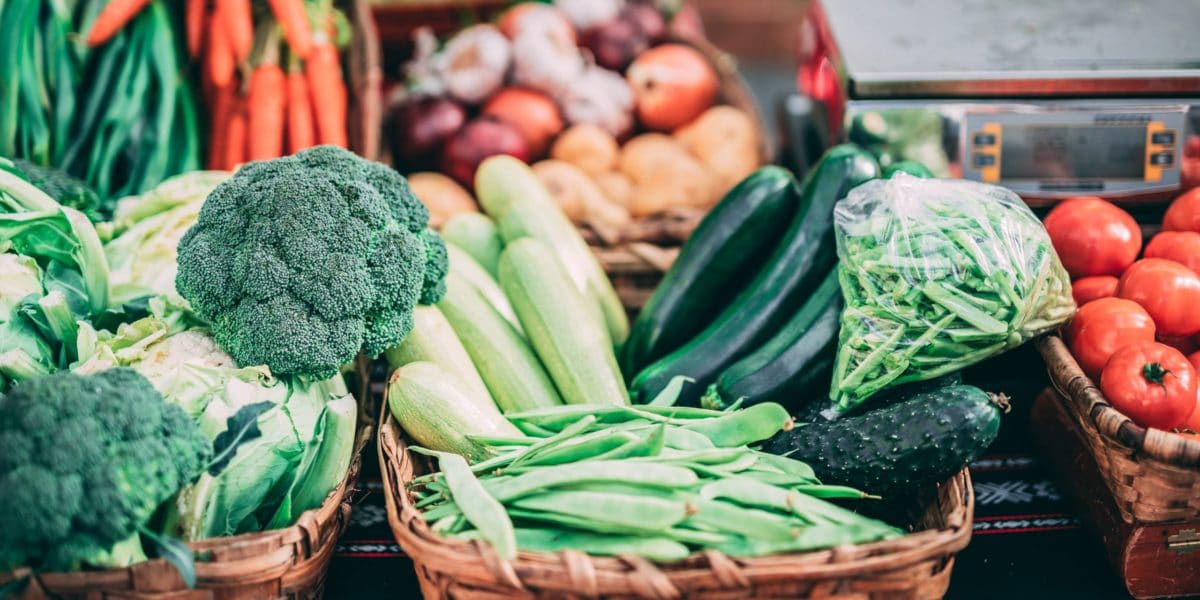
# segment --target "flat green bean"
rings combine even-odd
[[[558,487],[587,483],[621,483],[659,488],[685,488],[696,484],[699,478],[689,469],[677,465],[649,463],[640,464],[632,470],[628,461],[605,461],[598,460],[539,468],[492,485],[491,481],[483,482],[490,494],[503,503],[534,493]]]
[[[692,553],[685,545],[669,538],[596,533],[543,528],[539,529],[527,528],[516,529],[517,546],[527,550],[542,552],[556,552],[564,550],[579,550],[590,554],[605,556],[638,555],[654,561],[666,563],[678,561],[686,558]]]
[[[747,508],[701,496],[689,502],[689,510],[688,523],[700,525],[719,532],[734,533],[752,539],[785,542],[798,536],[803,523],[782,515],[751,508]]]
[[[736,447],[764,440],[790,427],[792,422],[789,414],[782,406],[768,401],[720,417],[684,424],[684,428],[708,437],[716,447]]]
[[[743,538],[716,546],[717,550],[734,557],[757,556],[768,554],[803,552],[823,548],[849,544],[858,544],[898,537],[902,533],[897,530],[889,532],[871,528],[824,524],[801,528],[796,536],[786,541],[771,541]]]
[[[658,407],[669,407],[674,405],[678,398],[685,384],[694,383],[695,379],[685,376],[674,376],[668,383],[656,396],[646,404]]]
[[[674,526],[688,517],[688,509],[685,503],[644,496],[588,491],[552,490],[544,493],[515,500],[511,505],[522,510],[585,518],[592,521],[627,527],[639,527],[653,531]]]
[[[513,560],[516,556],[516,542],[511,519],[501,503],[487,493],[484,487],[470,470],[469,466],[461,456],[449,453],[440,453],[438,457],[439,467],[444,475],[454,502],[462,512],[463,516],[471,523],[492,546],[503,560]]]
[[[536,456],[536,453],[566,442],[596,422],[596,417],[588,415],[565,427],[559,432],[549,437],[545,438],[526,448],[525,452],[518,456],[509,464],[510,469],[517,466],[532,456]]]

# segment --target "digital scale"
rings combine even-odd
[[[1160,202],[1200,183],[1200,2],[1189,0],[1137,0],[1026,2],[908,0],[816,1],[802,31],[800,87],[827,118],[823,128],[828,141],[849,139],[874,150],[882,163],[915,158],[939,174],[998,184],[1014,190],[1033,205],[1077,195],[1098,195],[1126,204]]]

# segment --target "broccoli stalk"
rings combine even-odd
[[[79,325],[71,311],[64,294],[58,290],[52,290],[44,296],[38,299],[37,304],[45,318],[47,326],[54,339],[58,340],[62,345],[66,355],[63,364],[68,364],[77,357],[76,339]]]
[[[48,374],[52,371],[47,365],[39,361],[28,352],[18,348],[11,348],[0,353],[0,375],[10,380],[18,381]]]
[[[140,532],[135,532],[125,539],[104,550],[97,553],[88,560],[89,565],[97,567],[122,567],[149,560],[143,548]]]

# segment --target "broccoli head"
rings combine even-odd
[[[41,190],[60,204],[78,210],[86,215],[91,222],[98,223],[111,213],[110,206],[102,204],[98,195],[81,180],[52,167],[44,167],[22,159],[14,159],[13,163],[18,168],[28,181]]]
[[[73,570],[82,565],[117,566],[144,554],[130,540],[161,504],[202,474],[212,454],[211,443],[182,409],[165,401],[148,380],[130,368],[117,368],[88,376],[64,372],[18,382],[0,401],[0,572],[25,564],[43,570]]]
[[[445,249],[438,235],[427,229],[428,213],[399,173],[334,146],[319,146],[281,159],[249,163],[208,195],[197,222],[179,242],[177,288],[201,318],[209,320],[216,342],[242,366],[266,364],[273,372],[327,379],[362,350],[373,356],[401,342],[412,328],[412,310],[418,302],[436,302],[444,292]]]

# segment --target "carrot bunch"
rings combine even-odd
[[[198,41],[207,21],[208,37],[197,51],[204,67],[205,87],[212,116],[208,167],[229,170],[248,160],[263,160],[290,154],[318,143],[347,146],[347,96],[339,53],[332,34],[333,12],[327,0],[307,4],[304,0],[270,0],[258,3],[249,11],[250,0],[213,0],[212,11],[187,24]],[[205,0],[187,0],[203,4]]]
[[[347,93],[334,32],[335,14],[331,0],[184,0],[186,47],[191,57],[200,61],[200,71],[211,118],[207,167],[228,170],[248,160],[270,159],[317,144],[347,145]],[[91,46],[105,43],[152,0],[110,0],[97,18],[86,39]]]

